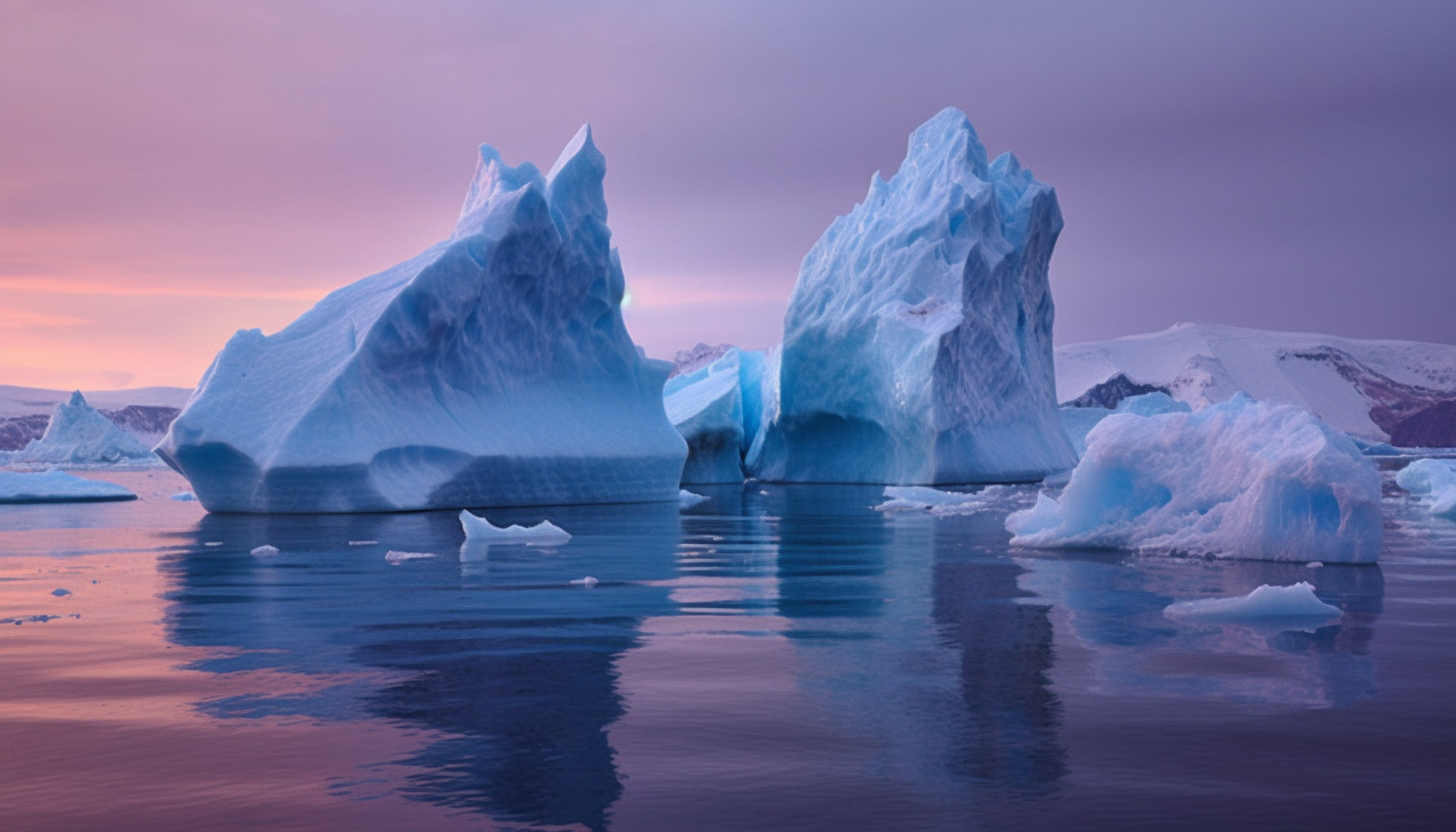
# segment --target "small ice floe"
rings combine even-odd
[[[680,490],[679,495],[679,501],[680,507],[689,507],[699,504],[708,500],[708,497],[691,492],[687,490]]]
[[[82,478],[59,470],[49,470],[36,473],[0,471],[0,503],[83,502],[136,500],[138,495],[128,489],[112,483]]]
[[[493,525],[486,519],[462,510],[459,518],[466,535],[467,542],[491,544],[506,543],[520,543],[530,545],[560,545],[572,540],[570,534],[546,520],[529,527],[513,525],[502,528]]]
[[[223,545],[223,541],[207,541],[202,544],[206,547],[219,547]]]
[[[412,552],[389,550],[385,556],[385,561],[391,565],[397,566],[407,561],[413,560],[433,558],[438,556],[433,553]]]
[[[1417,496],[1432,516],[1456,520],[1456,460],[1424,458],[1413,461],[1397,473],[1396,482],[1402,489]]]
[[[1176,602],[1165,608],[1164,612],[1168,617],[1216,621],[1280,618],[1326,619],[1339,617],[1343,614],[1339,608],[1320,601],[1314,592],[1314,588],[1309,582],[1299,582],[1290,586],[1262,585],[1245,596],[1226,598],[1205,599]]]
[[[270,557],[278,555],[280,551],[277,547],[267,544],[263,544],[251,550],[250,554],[256,557]]]
[[[177,501],[182,501],[186,502],[191,501],[197,501],[197,498],[194,492],[190,491],[183,491],[178,493],[171,495],[170,499]]]
[[[588,576],[583,578],[569,581],[569,585],[581,586],[587,588],[591,588],[597,585],[600,582],[594,577]]]
[[[940,517],[972,514],[990,511],[1009,510],[1031,502],[1036,492],[1011,486],[997,486],[986,487],[975,493],[950,492],[923,486],[892,486],[884,488],[884,496],[888,498],[886,502],[874,507],[878,511],[892,512],[905,511],[927,511],[934,516]]]
[[[1324,563],[1319,561],[1312,561],[1306,564],[1306,568],[1315,569],[1324,567]]]
[[[73,594],[70,590],[63,588],[57,588],[52,591],[51,595],[58,597],[65,597]]]
[[[350,540],[347,545],[352,546],[356,546],[377,545],[379,541],[375,540]]]

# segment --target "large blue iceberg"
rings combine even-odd
[[[641,357],[619,314],[625,282],[609,230],[603,188],[605,161],[584,126],[545,177],[530,163],[509,167],[491,146],[481,146],[478,166],[453,235],[415,258],[342,288],[275,335],[240,330],[217,357],[156,452],[190,480],[201,503],[211,511],[316,513],[578,503],[675,501],[686,448],[664,413],[662,388],[671,365]]]
[[[831,225],[805,258],[787,309],[775,408],[749,456],[750,474],[773,481],[926,484],[1032,480],[1073,467],[1077,459],[1057,415],[1052,346],[1053,305],[1048,283],[1048,263],[1063,223],[1055,194],[1007,152],[988,164],[985,150],[964,113],[949,107],[918,128],[910,137],[907,157],[888,183],[875,174],[866,200]]]

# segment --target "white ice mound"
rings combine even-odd
[[[1341,608],[1321,602],[1314,593],[1314,588],[1309,582],[1299,582],[1289,586],[1261,585],[1245,596],[1229,598],[1204,599],[1176,602],[1165,608],[1164,613],[1170,617],[1209,620],[1239,620],[1273,618],[1333,618],[1342,616]]]
[[[487,519],[474,515],[467,511],[461,511],[459,518],[466,535],[467,543],[499,544],[516,543],[539,545],[560,545],[569,542],[572,536],[546,519],[535,525],[527,527],[512,525],[502,528],[491,524]]]
[[[31,473],[0,471],[0,503],[83,502],[135,500],[137,495],[124,487],[111,483],[86,479],[57,470]]]
[[[779,382],[779,399],[759,454],[750,453],[750,474],[771,481],[930,484],[1031,480],[1072,467],[1076,458],[1057,417],[1052,348],[1053,305],[1047,278],[1048,261],[1063,223],[1055,194],[1007,153],[988,164],[985,150],[964,113],[948,107],[912,133],[906,159],[888,183],[875,174],[865,201],[834,221],[805,258],[786,313]]]
[[[157,459],[146,446],[89,405],[80,391],[74,391],[68,402],[57,404],[42,437],[9,457],[8,463],[18,465],[103,465],[156,463]]]
[[[240,330],[219,354],[157,451],[190,480],[203,506],[212,511],[307,513],[675,500],[686,449],[664,413],[661,390],[670,366],[641,357],[622,322],[623,275],[611,239],[603,194],[604,158],[583,126],[545,178],[531,163],[508,167],[491,146],[481,146],[479,164],[453,235],[412,260],[342,288],[275,335]]]
[[[1433,516],[1456,520],[1456,460],[1427,458],[1415,460],[1397,473],[1396,482],[1404,490],[1420,497]]]
[[[1381,545],[1380,479],[1373,462],[1361,456],[1353,441],[1298,407],[1257,402],[1241,395],[1196,413],[1174,413],[1150,417],[1116,413],[1100,422],[1087,437],[1087,450],[1058,500],[1041,494],[1033,508],[1011,514],[1005,523],[1015,545],[1038,547],[1088,547],[1185,552],[1251,559],[1359,563],[1376,561]]]

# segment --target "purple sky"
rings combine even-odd
[[[776,341],[799,260],[829,222],[863,197],[872,171],[896,169],[909,131],[947,104],[966,111],[992,154],[1009,149],[1058,191],[1067,224],[1051,266],[1060,344],[1202,321],[1372,337],[1456,342],[1456,3],[1450,2],[746,2],[495,2],[458,0],[240,3],[0,0],[0,383],[52,386],[190,385],[236,327],[279,328],[327,291],[413,255],[450,231],[482,140],[512,160],[548,165],[584,120],[607,156],[610,218],[634,300],[626,315],[634,337],[657,356],[700,340],[760,347]]]

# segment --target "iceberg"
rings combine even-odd
[[[87,479],[57,470],[36,473],[0,471],[0,504],[56,502],[90,502],[135,500],[138,496],[127,488],[111,483]]]
[[[1367,563],[1377,559],[1382,540],[1381,484],[1374,462],[1362,456],[1352,440],[1298,407],[1257,402],[1241,394],[1196,413],[1175,413],[1146,417],[1128,413],[1109,415],[1088,434],[1087,450],[1058,499],[1041,493],[1032,508],[1009,515],[1005,524],[1017,546],[1119,548],[1271,560]]]
[[[1176,618],[1193,618],[1212,621],[1224,621],[1275,618],[1336,618],[1342,615],[1341,609],[1318,599],[1311,584],[1306,581],[1287,586],[1261,585],[1246,596],[1195,600],[1175,602],[1164,609],[1165,615]]]
[[[682,485],[734,483],[743,482],[742,457],[745,442],[743,395],[740,388],[740,350],[732,347],[700,367],[670,377],[664,387],[664,406],[669,420],[685,439],[688,451],[681,478]]]
[[[926,511],[933,516],[940,517],[968,515],[984,512],[1007,511],[1027,505],[1035,493],[1024,486],[991,485],[972,493],[949,492],[922,486],[886,487],[883,493],[889,500],[872,508],[879,511],[890,512]]]
[[[8,456],[7,463],[14,465],[83,465],[154,464],[158,460],[145,445],[90,406],[80,391],[74,391],[67,402],[57,404],[43,435],[39,439],[30,441],[24,448]]]
[[[515,525],[504,527],[497,527],[484,518],[474,515],[467,511],[462,511],[459,516],[468,543],[500,544],[511,543],[520,543],[534,545],[562,545],[570,541],[572,536],[546,519],[530,527]]]
[[[1431,514],[1437,517],[1456,520],[1456,460],[1424,458],[1413,461],[1396,474],[1396,482],[1402,489],[1420,497]]]
[[[224,346],[156,451],[186,478],[208,511],[312,513],[675,500],[687,447],[665,415],[661,391],[671,365],[642,357],[625,329],[620,310],[625,282],[609,228],[603,190],[604,158],[583,126],[545,177],[530,163],[510,167],[486,144],[452,236],[412,259],[336,291],[280,332],[240,331]]]
[[[1055,193],[1007,153],[988,163],[984,147],[963,112],[948,107],[912,133],[905,161],[888,182],[874,174],[866,200],[834,221],[804,259],[786,313],[776,401],[759,447],[750,452],[750,475],[769,481],[871,483],[915,485],[1035,480],[1073,466],[1076,458],[1057,416],[1052,346],[1053,305],[1047,278],[1048,260],[1063,224]]]

